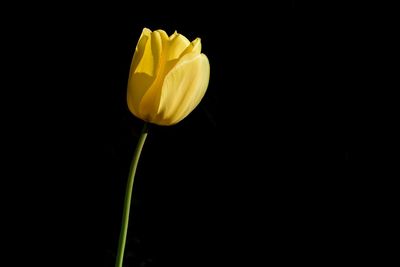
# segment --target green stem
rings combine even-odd
[[[141,153],[144,144],[148,133],[147,128],[147,123],[145,123],[141,133],[139,139],[133,158],[131,165],[127,184],[126,189],[123,212],[122,223],[119,241],[117,254],[117,258],[115,267],[122,267],[125,247],[129,220],[130,209],[134,179],[138,163]]]

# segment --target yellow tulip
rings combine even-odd
[[[127,98],[129,110],[137,117],[145,121],[160,125],[172,125],[177,123],[183,119],[199,104],[205,93],[208,86],[210,71],[210,66],[206,55],[201,53],[201,40],[198,38],[191,42],[184,36],[176,32],[169,37],[164,30],[160,30],[154,31],[144,28],[136,47],[131,64],[128,83]]]

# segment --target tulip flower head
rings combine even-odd
[[[172,125],[177,123],[183,119],[199,104],[207,89],[209,81],[210,71],[210,67],[208,59],[205,55],[201,53],[201,40],[198,38],[191,42],[184,36],[176,32],[169,37],[164,30],[160,30],[154,31],[144,28],[136,47],[131,64],[128,83],[127,98],[129,110],[137,117],[147,122],[162,125]]]

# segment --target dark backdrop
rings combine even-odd
[[[166,30],[170,35],[175,29],[191,40],[202,37],[203,51],[210,59],[211,77],[207,93],[200,105],[180,124],[170,127],[152,126],[143,152],[134,186],[134,198],[126,252],[126,266],[210,266],[215,263],[224,266],[229,262],[243,260],[246,267],[261,261],[287,261],[308,262],[333,251],[323,246],[341,228],[329,229],[335,211],[329,196],[338,183],[332,176],[343,171],[343,134],[337,127],[341,113],[333,108],[338,98],[334,79],[330,76],[326,62],[332,62],[336,52],[329,48],[334,40],[324,33],[332,31],[324,16],[298,10],[292,0],[277,6],[256,4],[230,4],[222,8],[200,3],[191,5],[175,4],[102,4],[17,7],[13,19],[8,21],[5,55],[9,71],[4,108],[5,135],[6,173],[6,204],[11,236],[6,255],[18,262],[27,260],[33,264],[55,266],[114,266],[124,194],[128,170],[142,122],[129,113],[126,104],[126,87],[129,68],[134,49],[143,27]]]

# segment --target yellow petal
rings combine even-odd
[[[202,47],[201,43],[201,39],[200,38],[196,38],[195,40],[191,42],[191,44],[187,47],[183,53],[184,54],[193,53],[200,54],[201,52]]]
[[[204,95],[208,86],[210,71],[209,61],[204,54],[189,53],[183,56],[172,70],[166,75],[161,92],[160,104],[155,123],[162,125],[169,125],[177,123],[187,116],[200,102]]]
[[[160,62],[162,51],[162,39],[159,32],[152,32],[148,29],[144,29],[141,37],[138,43],[137,49],[135,52],[134,59],[131,67],[129,80],[128,81],[128,92],[127,94],[128,106],[132,113],[134,113],[137,117],[142,118],[142,115],[140,109],[140,103],[143,97],[155,81],[160,67],[159,61]]]
[[[132,75],[132,73],[137,67],[144,54],[146,45],[149,39],[150,39],[151,31],[150,29],[144,28],[137,44],[133,57],[130,68],[130,72],[129,75]]]
[[[162,40],[163,44],[163,48],[165,45],[169,40],[168,34],[163,30],[157,30],[154,32],[157,32],[160,36]]]
[[[152,46],[153,50],[159,50],[158,55],[159,55],[157,69],[157,75],[153,81],[151,85],[146,91],[140,100],[139,107],[139,118],[143,119],[143,120],[152,122],[157,113],[161,92],[161,85],[164,78],[163,71],[164,65],[164,55],[166,51],[164,40],[166,35],[164,31],[159,30],[152,33],[152,40],[154,40],[154,46]]]
[[[171,69],[175,66],[182,57],[187,54],[192,53],[200,54],[201,50],[201,42],[200,38],[196,38],[192,43],[190,43],[180,55],[178,58],[167,60],[163,66],[163,72],[165,75],[169,73]],[[171,37],[171,38],[175,38],[173,36],[179,34],[175,33]],[[169,49],[169,46],[166,46],[166,49]]]
[[[166,61],[169,61],[174,60],[180,57],[181,55],[190,44],[190,41],[184,36],[176,32],[169,38],[168,51],[166,55]]]

